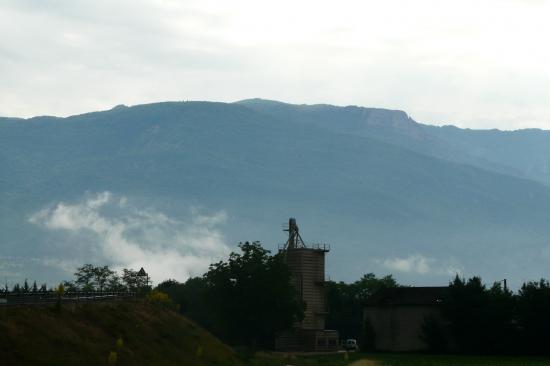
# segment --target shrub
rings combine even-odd
[[[173,310],[177,310],[177,305],[173,303],[173,302],[167,294],[163,292],[157,290],[153,290],[146,295],[146,298],[148,302],[156,306],[160,306],[166,308],[172,309]]]

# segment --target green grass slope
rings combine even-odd
[[[117,353],[116,365],[176,365],[181,366],[240,365],[244,364],[231,349],[206,331],[175,312],[142,302],[116,302],[116,303],[65,305],[59,312],[48,306],[0,308],[0,365],[54,365],[58,366],[69,365],[109,365],[109,356],[112,351]]]

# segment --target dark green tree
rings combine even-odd
[[[542,279],[537,282],[530,282],[523,284],[518,295],[518,318],[519,328],[521,329],[520,340],[522,350],[527,353],[536,354],[550,353],[548,345],[550,344],[550,283],[546,280]]]
[[[106,289],[109,291],[114,291],[119,292],[126,291],[126,287],[122,282],[121,278],[117,273],[113,271],[109,277],[107,279],[106,285]]]
[[[514,321],[514,296],[509,290],[503,289],[500,283],[496,283],[488,290],[479,277],[472,277],[466,281],[456,276],[449,286],[449,296],[444,301],[443,311],[445,317],[449,320],[454,341],[462,352],[469,353],[510,353],[514,348],[514,343],[516,339]]]
[[[116,272],[112,270],[107,266],[95,266],[91,264],[86,264],[81,267],[79,267],[75,273],[75,278],[74,285],[84,291],[102,291],[106,290],[115,291],[122,291],[125,287],[121,282],[120,278]],[[70,291],[73,291],[73,283],[66,282],[65,285],[69,285]],[[137,274],[134,270],[132,273]]]
[[[22,288],[22,292],[25,293],[29,293],[30,291],[30,287],[28,283],[28,280],[26,279],[25,278],[24,283]]]
[[[189,278],[185,283],[180,283],[174,280],[168,280],[159,284],[156,289],[163,292],[167,293],[174,302],[179,305],[180,312],[208,329],[213,329],[213,321],[212,317],[213,311],[211,304],[207,299],[208,288],[206,279],[202,277]]]
[[[77,270],[74,274],[75,278],[75,283],[79,286],[82,291],[93,291],[95,288],[94,284],[95,272],[95,267],[91,264],[85,264],[81,267],[77,268]]]
[[[363,324],[363,310],[365,303],[374,293],[383,288],[397,287],[398,285],[394,278],[390,274],[378,279],[374,273],[369,273],[364,275],[358,280],[350,284],[342,282],[335,282],[329,281],[327,284],[327,300],[329,311],[327,318],[327,328],[339,330],[341,339],[352,338],[357,339],[364,345],[368,338],[372,338],[371,334],[367,337],[365,333],[365,328]]]
[[[115,272],[111,270],[108,266],[96,266],[98,267],[94,267],[92,271],[95,288],[96,290],[103,291],[110,278],[114,275],[115,275]]]
[[[137,271],[130,269],[125,269],[127,268],[123,269],[122,280],[124,284],[129,291],[136,291],[138,287],[139,283],[139,278],[137,275]]]
[[[63,281],[62,283],[66,292],[77,292],[79,289],[77,285],[72,281]]]
[[[246,345],[252,347],[273,347],[275,333],[291,327],[293,323],[303,317],[303,305],[297,300],[296,291],[291,283],[291,274],[282,255],[271,256],[269,251],[263,248],[259,242],[246,243],[239,243],[240,253],[232,252],[226,262],[222,261],[211,265],[209,270],[205,275],[207,289],[206,298],[212,306],[213,322],[216,326],[215,331],[228,341],[234,344]]]

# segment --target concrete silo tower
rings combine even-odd
[[[329,246],[322,244],[306,245],[301,236],[295,219],[290,217],[288,227],[288,239],[281,251],[292,274],[293,282],[297,291],[297,296],[305,303],[306,307],[303,320],[295,325],[294,329],[281,333],[276,341],[276,348],[283,350],[307,350],[318,351],[337,350],[338,332],[330,330],[325,330],[325,318],[327,314],[325,279],[325,254],[329,252]]]

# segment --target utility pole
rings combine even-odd
[[[503,286],[504,292],[507,292],[507,279],[502,279],[504,280],[496,281],[496,283],[503,283]]]

